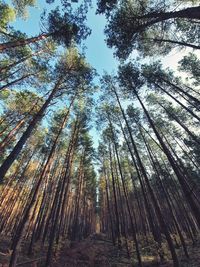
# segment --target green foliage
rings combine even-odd
[[[26,19],[27,19],[29,14],[28,12],[28,8],[30,7],[34,7],[36,4],[36,0],[12,0],[12,2],[14,6],[18,16],[23,18]]]
[[[193,53],[189,53],[188,55],[183,57],[183,58],[179,63],[179,70],[188,73],[193,80],[194,78],[194,85],[199,86],[200,80],[200,60],[197,56],[197,55]]]
[[[97,13],[105,13],[108,17],[110,13],[113,10],[117,3],[117,0],[98,0],[97,4],[98,6]]]
[[[2,2],[0,4],[0,31],[7,31],[8,25],[11,22],[15,20],[16,14],[14,9],[10,6]]]
[[[0,100],[3,101],[1,100],[5,101],[9,99],[7,98],[9,98],[11,93],[10,90],[7,89],[7,90],[0,91]]]
[[[39,109],[43,102],[43,99],[39,96],[31,91],[25,90],[22,92],[15,92],[7,90],[6,90],[2,92],[3,95],[6,94],[10,97],[4,97],[4,102],[6,110],[12,113],[16,116],[23,115],[28,115],[30,116],[36,113]]]
[[[122,59],[126,59],[136,49],[143,56],[149,55],[153,57],[155,49],[156,49],[157,54],[167,54],[175,47],[182,48],[188,44],[195,44],[198,48],[199,42],[199,31],[198,22],[196,23],[196,18],[198,21],[198,6],[196,6],[196,14],[194,9],[185,13],[183,8],[187,9],[188,7],[185,1],[185,5],[181,6],[182,10],[178,8],[172,10],[171,6],[176,6],[176,1],[168,1],[163,0],[157,1],[131,1],[127,0],[123,1],[118,0],[109,6],[108,1],[99,1],[99,5],[98,12],[105,13],[108,17],[108,22],[105,31],[107,39],[107,43],[109,47],[114,47],[116,52],[116,56]],[[183,42],[182,46],[177,42]]]
[[[164,68],[159,60],[148,64],[143,64],[137,59],[121,62],[116,75],[105,74],[101,79],[101,96],[93,94],[95,90],[94,79],[96,72],[81,52],[78,44],[89,35],[90,31],[85,23],[89,0],[85,0],[79,7],[80,1],[63,0],[60,7],[43,14],[44,32],[40,34],[30,44],[28,36],[11,28],[9,34],[5,33],[0,36],[3,43],[16,43],[20,41],[20,46],[7,47],[1,55],[1,81],[3,85],[0,94],[1,108],[0,127],[0,150],[5,144],[0,160],[10,166],[6,175],[8,183],[5,188],[5,200],[8,207],[1,209],[2,222],[0,228],[15,239],[14,230],[17,229],[17,234],[27,240],[32,239],[29,245],[37,245],[31,249],[38,254],[39,242],[49,246],[48,251],[52,253],[51,242],[54,249],[61,251],[64,240],[84,238],[95,231],[95,212],[98,208],[101,230],[113,239],[113,243],[127,246],[130,251],[132,261],[136,262],[135,244],[137,243],[144,263],[149,264],[159,255],[170,259],[169,249],[166,244],[169,239],[174,237],[178,243],[182,242],[180,233],[192,239],[198,231],[196,215],[191,205],[191,199],[194,206],[198,195],[200,154],[199,143],[199,121],[200,103],[198,90],[200,61],[196,54],[190,53],[179,62],[179,70],[187,73],[195,88],[189,88],[175,71]],[[198,1],[183,1],[180,7],[180,0],[146,0],[142,1],[126,0],[99,0],[97,13],[106,15],[108,22],[106,33],[108,45],[116,48],[116,55],[122,59],[135,56],[131,53],[135,48],[144,56],[150,56],[169,53],[174,45],[167,43],[163,44],[162,38],[169,39],[177,32],[177,38],[185,42],[197,43],[199,36],[198,19],[180,17],[176,12]],[[31,0],[15,0],[14,5],[18,16],[26,16],[27,8],[36,4]],[[2,5],[0,26],[6,31],[11,20],[12,12],[7,5]],[[97,153],[90,131],[95,116],[97,120],[100,141]],[[99,166],[99,176],[95,173]],[[31,73],[28,79],[22,78]],[[11,82],[20,79],[16,84]],[[94,114],[94,103],[97,108]],[[78,8],[73,7],[73,1]],[[49,5],[54,1],[48,0]]]
[[[80,13],[74,14],[73,14],[71,10],[67,12],[66,11],[63,15],[62,11],[61,13],[58,7],[56,9],[51,11],[48,15],[46,19],[45,18],[45,13],[43,17],[43,18],[46,22],[46,26],[48,30],[47,34],[51,36],[54,41],[58,44],[63,44],[67,47],[68,47],[74,43],[80,43],[82,39],[86,39],[90,32],[89,28],[84,24],[85,17],[82,17]]]

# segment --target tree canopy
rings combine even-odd
[[[199,236],[200,232],[200,134],[199,130],[200,114],[200,59],[198,54],[200,47],[200,10],[199,1],[193,0],[182,1],[178,0],[98,0],[94,2],[89,0],[55,1],[14,0],[0,2],[0,266],[43,266],[47,267],[68,266],[72,267],[79,266],[170,266],[176,267],[191,266],[198,267],[200,260]],[[105,70],[99,69],[98,61],[105,60],[100,41],[95,39],[91,28],[98,30],[97,19],[104,24],[104,36],[108,49],[113,48],[113,65],[116,59],[118,65],[113,71],[105,65]],[[26,30],[26,24],[39,5],[45,8],[39,11],[40,21],[35,21],[35,28]],[[91,41],[98,53],[93,65],[87,49]]]

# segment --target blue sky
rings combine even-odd
[[[85,51],[86,57],[88,61],[97,71],[99,75],[103,74],[104,70],[110,73],[117,70],[118,63],[113,54],[113,50],[108,48],[105,41],[104,28],[106,24],[106,20],[104,16],[95,14],[96,10],[95,0],[93,0],[93,8],[89,10],[87,17],[87,25],[91,28],[92,32],[91,34],[83,44],[87,47]],[[48,9],[46,10],[52,9],[58,5],[60,5],[60,0],[56,0],[54,4],[48,5],[45,0],[37,0],[36,7],[32,7],[28,9],[29,13],[29,17],[25,20],[17,18],[17,20],[13,24],[13,26],[23,32],[27,33],[28,36],[34,36],[40,34],[40,16],[44,8]],[[165,67],[171,67],[176,68],[178,62],[184,54],[174,51],[173,51],[165,57],[162,61]],[[91,131],[94,141],[95,148],[98,144],[98,137],[99,135],[96,131],[94,127]],[[98,84],[98,78],[94,80],[96,80]],[[10,0],[7,1],[9,4]]]
[[[95,8],[94,8],[88,12],[88,24],[91,28],[92,29],[92,33],[86,41],[86,46],[88,47],[86,55],[89,62],[96,68],[100,75],[101,74],[102,74],[104,69],[105,70],[110,72],[117,69],[117,61],[113,56],[113,50],[108,48],[104,40],[105,36],[103,32],[106,22],[105,17],[101,15],[95,15]]]
[[[105,41],[104,29],[106,22],[106,18],[102,15],[95,15],[96,9],[96,1],[93,1],[93,7],[89,11],[87,15],[87,24],[92,31],[90,36],[83,43],[86,47],[85,53],[88,62],[96,69],[98,74],[102,75],[105,70],[110,73],[117,70],[117,66],[118,64],[117,60],[113,56],[113,50],[108,48]],[[13,24],[13,26],[21,31],[27,33],[28,37],[38,35],[40,32],[40,16],[44,8],[48,10],[53,8],[60,4],[60,1],[57,0],[55,3],[50,5],[45,2],[45,0],[40,0],[36,2],[36,7],[31,7],[28,9],[29,17],[25,20],[17,18],[17,19]],[[95,128],[95,124],[93,121],[93,127],[90,132],[93,138],[95,148],[97,148],[98,144],[99,134]],[[99,76],[95,80],[98,84]],[[11,1],[7,1],[8,3]]]
[[[95,15],[96,9],[95,1],[94,0],[93,8],[89,10],[88,15],[87,24],[92,31],[91,35],[84,42],[85,46],[87,47],[86,52],[85,50],[87,59],[91,65],[95,68],[100,75],[102,74],[104,70],[111,72],[112,70],[116,70],[117,66],[117,60],[113,56],[113,50],[108,48],[104,40],[105,38],[103,31],[106,23],[106,18],[102,15]],[[47,4],[44,0],[37,1],[36,7],[32,7],[28,9],[29,13],[29,16],[27,20],[17,18],[17,20],[13,23],[14,27],[21,31],[26,33],[30,36],[38,35],[40,31],[40,27],[39,23],[41,14],[43,10],[43,8],[47,8],[47,10],[54,7],[60,3],[59,1],[52,5]]]
[[[108,48],[105,41],[104,28],[106,24],[106,20],[104,16],[95,14],[96,10],[96,1],[92,0],[93,4],[93,8],[88,11],[87,18],[87,24],[92,31],[91,35],[84,41],[84,45],[88,48],[85,51],[88,62],[97,70],[98,74],[103,75],[104,70],[110,73],[117,70],[118,62],[116,58],[114,58],[112,49]],[[40,34],[40,16],[44,8],[48,10],[52,9],[58,5],[60,5],[60,0],[56,0],[54,4],[48,5],[45,0],[37,0],[36,7],[32,7],[28,9],[29,12],[29,16],[27,20],[20,19],[18,18],[13,24],[15,28],[23,32],[27,33],[28,36],[34,36]],[[166,56],[167,57],[162,58],[163,65],[166,67],[170,67],[176,69],[178,61],[182,58],[185,53],[177,51],[173,51]],[[134,52],[134,59],[137,55]],[[9,0],[5,2],[11,2]],[[146,60],[149,61],[148,57]]]

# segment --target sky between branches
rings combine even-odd
[[[96,2],[97,1],[93,0],[92,7],[89,11],[87,15],[87,24],[91,30],[91,35],[86,39],[82,45],[86,47],[84,51],[88,62],[96,69],[99,76],[94,80],[99,86],[99,79],[104,72],[113,73],[117,71],[118,61],[113,55],[113,50],[108,48],[105,41],[104,28],[106,24],[106,18],[102,15],[96,15]],[[40,17],[42,13],[44,8],[48,11],[48,10],[52,9],[61,3],[57,0],[56,0],[54,4],[48,5],[45,0],[37,0],[36,6],[28,9],[29,14],[27,20],[17,18],[16,21],[11,24],[14,28],[26,33],[29,37],[37,35],[41,32],[42,28]],[[170,68],[175,69],[179,60],[182,58],[186,51],[181,53],[176,50],[172,50],[172,52],[162,59],[163,65]],[[91,135],[93,136],[94,146],[97,147],[98,145],[98,133],[94,126],[91,131]],[[134,60],[137,56],[134,51],[131,57]],[[146,62],[152,61],[148,58],[143,60]],[[5,2],[11,4],[10,0]]]

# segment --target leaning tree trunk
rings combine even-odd
[[[21,77],[15,80],[8,83],[7,84],[0,87],[0,91],[9,87],[18,83],[31,76],[33,76],[37,74],[35,73],[31,73],[24,75]]]
[[[189,258],[189,256],[186,245],[185,241],[180,228],[176,217],[171,205],[170,200],[169,194],[167,192],[163,184],[163,183],[159,173],[162,173],[162,169],[158,160],[157,161],[157,157],[154,155],[153,154],[152,150],[146,140],[146,139],[141,131],[140,131],[146,147],[147,151],[149,155],[150,160],[152,167],[157,175],[156,175],[163,192],[164,192],[164,195],[173,220],[179,236],[180,238],[181,243],[183,247],[184,252],[186,257]],[[155,162],[154,158],[155,156],[156,160]],[[160,172],[159,171],[160,169]]]
[[[159,78],[160,80],[165,82],[166,84],[170,86],[176,91],[183,93],[185,95],[195,103],[200,106],[200,100],[198,99],[194,96],[184,90],[184,89],[177,85],[164,78],[159,76]]]
[[[15,41],[11,41],[6,43],[0,43],[0,51],[21,46],[24,46],[28,44],[35,43],[44,39],[45,39],[51,35],[49,34],[44,34],[45,33],[38,35],[38,36],[25,39],[19,39]]]
[[[148,14],[140,16],[135,16],[134,18],[139,21],[139,26],[136,27],[132,30],[135,32],[139,32],[143,31],[147,28],[152,26],[158,23],[163,22],[170,19],[182,18],[189,19],[200,20],[200,6],[196,6],[198,7],[192,7],[177,11],[167,12],[152,12]],[[142,21],[145,20],[143,19],[150,19],[146,22]],[[140,19],[142,20],[141,22]]]
[[[116,228],[115,232],[118,240],[118,247],[121,248],[120,230],[120,224],[119,213],[117,201],[117,196],[115,183],[115,179],[113,169],[112,155],[110,142],[109,144],[109,160],[111,175],[112,186],[114,199],[114,206],[116,222],[115,226]]]
[[[191,132],[188,128],[176,115],[176,114],[167,109],[165,106],[158,102],[156,103],[163,108],[167,114],[170,119],[170,116],[173,120],[177,122],[177,124],[181,126],[194,141],[199,145],[200,145],[200,141],[196,135]]]
[[[12,63],[6,66],[4,66],[0,67],[0,72],[2,72],[2,73],[7,71],[14,67],[15,67],[21,63],[22,63],[31,58],[37,55],[37,56],[45,50],[43,49],[40,50],[27,56],[20,59],[19,60]]]
[[[158,43],[168,43],[175,44],[175,45],[187,47],[195,49],[200,49],[200,46],[198,45],[196,45],[188,43],[182,41],[178,41],[169,39],[165,39],[153,38],[148,38],[143,40],[151,40]]]
[[[174,265],[174,267],[179,267],[179,263],[174,246],[167,226],[163,217],[160,207],[158,203],[154,192],[151,186],[145,169],[141,159],[136,145],[132,137],[131,139],[132,143],[136,157],[142,173],[144,177],[145,181],[153,203],[156,213],[158,219],[162,230],[164,233],[170,250]],[[114,87],[113,90],[117,99],[120,109],[121,110],[127,126],[128,128],[129,134],[130,132],[130,128],[122,107],[117,93]]]
[[[196,219],[198,225],[200,228],[200,210],[193,198],[192,199],[191,193],[184,178],[178,168],[168,148],[165,144],[162,138],[156,128],[148,112],[140,98],[135,89],[133,87],[134,94],[137,98],[143,109],[145,114],[146,115],[150,125],[152,128],[163,149],[163,151],[167,157],[169,162],[171,165],[173,169],[173,170],[177,177],[183,191],[187,200]]]
[[[23,119],[20,120],[15,126],[4,138],[0,143],[0,152],[2,153],[5,147],[10,141],[11,140],[12,140],[14,136],[20,129],[24,125],[25,121],[24,117]]]
[[[114,131],[113,126],[111,122],[109,115],[108,118],[112,134],[113,141],[116,155],[117,159],[118,169],[119,167],[120,176],[122,183],[125,199],[128,212],[131,224],[131,226],[134,242],[135,247],[137,256],[138,264],[139,267],[142,267],[142,262],[140,253],[139,246],[137,238],[136,231],[133,220],[131,212],[131,210],[128,199],[127,193],[125,187],[124,179],[123,175],[119,158],[118,150],[117,149],[117,145],[114,139]]]
[[[26,130],[21,137],[11,152],[8,156],[3,163],[0,168],[0,182],[2,182],[4,178],[4,177],[11,166],[12,164],[15,160],[22,149],[27,140],[30,136],[32,132],[37,124],[42,118],[48,106],[52,100],[56,92],[59,87],[60,82],[61,81],[57,82],[50,94],[48,98],[36,115],[34,117],[30,123]]]
[[[164,92],[170,97],[183,108],[190,114],[199,121],[200,121],[200,117],[197,115],[191,110],[187,107],[175,97],[162,87],[158,84],[157,83],[153,83],[157,86],[158,86],[158,88]]]
[[[37,195],[44,176],[48,170],[49,164],[51,164],[52,157],[55,151],[57,144],[59,138],[63,129],[68,118],[69,112],[69,110],[68,110],[63,120],[60,128],[57,134],[50,151],[49,155],[42,172],[37,183],[36,182],[36,187],[32,196],[29,204],[28,204],[24,214],[21,222],[20,223],[16,232],[16,234],[14,242],[13,250],[10,261],[9,267],[16,267],[18,249],[21,241],[22,239],[23,233],[25,229],[26,224],[29,218],[31,210],[36,200]],[[50,97],[50,95],[48,99],[49,101]],[[51,95],[53,92],[52,90],[52,92]]]
[[[79,131],[79,123],[77,126],[77,120],[73,130],[71,140],[68,147],[66,155],[67,159],[66,169],[64,173],[65,174],[61,176],[62,180],[61,182],[61,186],[59,189],[58,199],[57,206],[55,209],[55,214],[50,233],[50,237],[48,250],[45,265],[45,267],[49,267],[51,266],[53,247],[53,245],[56,233],[57,226],[62,204],[64,193],[69,190],[69,186],[71,178],[71,173],[72,165],[74,157],[75,147],[77,143]]]

